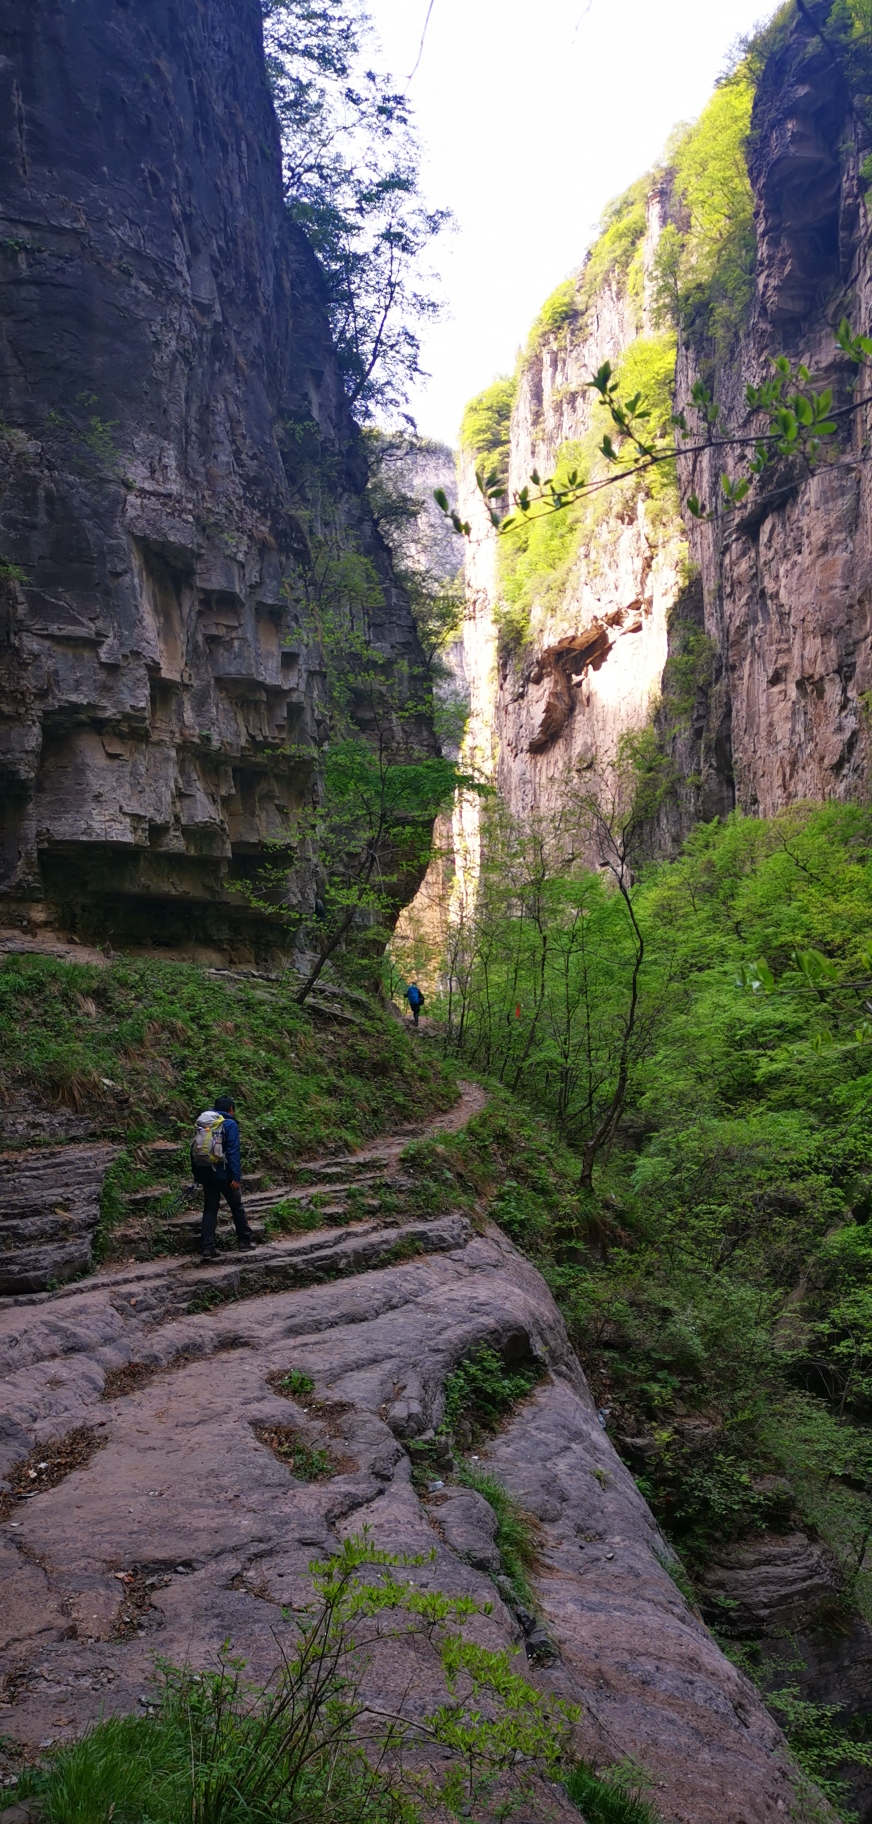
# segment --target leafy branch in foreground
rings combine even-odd
[[[244,1679],[244,1664],[225,1647],[214,1671],[163,1666],[164,1689],[148,1718],[112,1718],[20,1780],[21,1796],[34,1795],[52,1824],[80,1824],[83,1818],[112,1817],[116,1824],[175,1824],[183,1816],[202,1824],[414,1824],[485,1815],[495,1824],[532,1802],[540,1819],[552,1814],[553,1783],[571,1763],[571,1731],[579,1713],[559,1700],[536,1690],[516,1671],[512,1655],[487,1650],[463,1637],[462,1624],[483,1612],[475,1602],[422,1587],[406,1574],[430,1564],[432,1558],[381,1551],[366,1534],[347,1539],[335,1557],[312,1565],[315,1601],[299,1612],[281,1612],[292,1633],[279,1666],[265,1690]],[[369,1699],[367,1689],[383,1690],[385,1681],[369,1671],[382,1652],[392,1661],[409,1644],[412,1683],[395,1711],[388,1696]],[[430,1711],[416,1702],[415,1679],[425,1691],[441,1683],[445,1699]]]
[[[498,537],[510,533],[531,516],[558,512],[607,488],[641,477],[660,465],[716,452],[730,452],[739,457],[737,473],[720,472],[721,497],[717,507],[710,507],[692,490],[686,503],[690,514],[706,522],[742,506],[755,482],[777,460],[798,459],[806,475],[811,475],[840,424],[869,403],[864,398],[835,408],[832,386],[815,387],[809,366],[779,356],[772,359],[773,374],[759,386],[746,387],[745,401],[750,419],[762,421],[748,428],[731,425],[704,381],[694,383],[689,401],[673,414],[669,428],[651,435],[651,412],[640,391],[624,399],[610,362],[604,362],[586,385],[611,421],[611,430],[604,432],[597,449],[606,471],[590,477],[575,468],[564,476],[542,479],[534,469],[527,484],[512,494],[509,513],[504,512],[505,482],[497,468],[477,471],[476,482],[490,522]],[[854,333],[847,319],[842,320],[836,336],[837,346],[857,368],[872,363],[872,338]],[[434,490],[434,500],[458,534],[471,538],[472,526],[450,504],[444,489]]]

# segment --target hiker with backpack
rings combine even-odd
[[[406,998],[410,1007],[415,1027],[418,1028],[420,1012],[424,1004],[424,995],[416,983],[411,983],[406,990]]]
[[[198,1116],[191,1154],[193,1176],[204,1189],[204,1204],[201,1231],[201,1262],[217,1259],[216,1232],[220,1200],[222,1195],[230,1208],[236,1232],[238,1249],[247,1251],[256,1245],[243,1205],[241,1190],[241,1147],[239,1127],[232,1098],[219,1097],[212,1108]]]

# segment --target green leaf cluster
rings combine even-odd
[[[515,1403],[529,1392],[541,1377],[542,1371],[538,1363],[521,1364],[513,1370],[487,1345],[483,1345],[475,1354],[452,1371],[445,1381],[443,1423],[446,1430],[453,1432],[461,1421],[465,1421],[475,1436],[495,1429],[500,1420]]]
[[[405,418],[410,388],[421,372],[421,328],[439,314],[431,273],[422,265],[427,248],[450,221],[449,211],[427,208],[420,187],[421,157],[410,99],[399,81],[373,67],[372,20],[363,0],[261,0],[267,73],[281,133],[284,192],[289,216],[304,232],[319,262],[340,370],[352,409],[361,421],[388,414]]]

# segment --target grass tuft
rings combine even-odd
[[[505,1573],[519,1602],[527,1608],[532,1606],[532,1593],[525,1572],[535,1563],[535,1538],[532,1521],[499,1480],[485,1469],[464,1460],[457,1465],[457,1480],[462,1486],[473,1489],[487,1500],[497,1518],[496,1544],[501,1556]]]
[[[659,1814],[640,1794],[620,1782],[601,1778],[586,1763],[581,1763],[571,1774],[565,1784],[567,1795],[583,1814],[586,1824],[658,1824]]]

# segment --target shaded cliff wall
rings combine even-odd
[[[740,514],[718,515],[712,524],[689,523],[690,544],[703,581],[705,625],[722,663],[722,675],[703,719],[708,740],[719,724],[731,747],[738,802],[745,811],[767,815],[797,800],[855,797],[868,789],[869,729],[862,696],[872,686],[870,492],[866,454],[868,412],[858,411],[834,453],[840,466],[810,476],[788,465],[760,477]],[[869,212],[860,167],[869,150],[870,137],[848,94],[843,69],[805,18],[799,15],[762,70],[756,94],[748,159],[754,193],[757,254],[755,293],[749,323],[727,354],[686,332],[678,352],[677,398],[685,400],[698,376],[711,385],[733,423],[746,424],[745,388],[771,374],[770,358],[781,354],[807,362],[819,383],[833,385],[837,406],[869,396],[869,375],[861,372],[853,393],[854,369],[836,350],[833,331],[845,313],[856,331],[869,332],[872,309],[868,256]],[[689,463],[681,463],[682,490],[718,504],[720,462],[702,457],[691,476]],[[813,13],[822,24],[831,9],[816,5]]]
[[[323,671],[301,581],[312,537],[354,541],[381,573],[385,607],[370,630],[374,643],[399,660],[419,657],[407,602],[393,582],[386,551],[360,504],[366,472],[333,357],[317,264],[283,209],[278,134],[263,67],[259,0],[149,0],[8,0],[0,26],[0,555],[3,559],[0,882],[9,914],[121,939],[250,948],[267,939],[233,885],[317,788],[316,753],[327,732]],[[303,871],[290,890],[305,902],[312,886]]]

